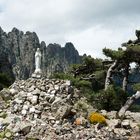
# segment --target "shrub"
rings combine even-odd
[[[89,119],[90,123],[94,124],[98,123],[103,124],[107,124],[106,121],[105,117],[102,115],[96,112],[92,112],[89,117]]]
[[[0,114],[0,118],[4,118],[4,120],[7,116],[8,115],[4,112],[1,112]]]
[[[129,109],[130,111],[135,112],[140,112],[140,105],[138,104],[133,104]]]
[[[106,91],[103,90],[99,92],[101,93],[97,93],[94,100],[95,102],[95,106],[99,109],[104,109],[108,111],[114,110],[118,110],[117,111],[122,107],[125,102],[127,98],[127,95],[121,88],[113,86],[112,84],[111,87],[110,85]]]
[[[133,85],[133,89],[136,91],[140,90],[140,83],[135,84]]]
[[[11,85],[12,81],[12,78],[8,75],[4,73],[0,73],[0,90]]]
[[[87,110],[89,106],[86,101],[87,100],[80,100],[74,105],[75,107],[75,109],[83,111],[87,111]]]
[[[13,140],[13,133],[8,129],[5,130],[0,132],[0,139],[4,139]]]

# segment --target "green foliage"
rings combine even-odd
[[[80,78],[79,77],[75,78],[70,74],[60,73],[56,73],[50,78],[63,79],[70,80],[73,86],[81,90],[81,95],[83,95],[89,99],[90,101],[93,92],[92,85],[93,84],[89,81],[84,80],[80,80]]]
[[[92,86],[94,91],[97,91],[103,89],[104,87],[105,80],[106,76],[106,72],[103,70],[99,70],[101,71],[96,71],[95,74],[95,79],[96,80],[92,81]]]
[[[140,54],[140,45],[134,44],[136,45],[128,45],[127,48],[127,52],[129,52],[137,54],[137,55]]]
[[[87,56],[83,58],[83,64],[88,65],[94,65],[95,63],[94,62],[94,58],[91,57],[91,56]]]
[[[98,109],[104,109],[108,111],[115,110],[119,110],[121,107],[125,102],[127,98],[127,94],[120,88],[112,85],[110,85],[106,91],[103,90],[96,94],[95,99],[95,104]]]
[[[9,99],[10,101],[12,97],[8,88],[4,88],[1,92],[0,90],[0,96],[2,99],[3,100],[7,103],[8,103]]]
[[[80,78],[75,78],[70,74],[60,73],[56,73],[50,78],[63,79],[70,80],[73,86],[75,86],[77,88],[82,88],[83,86],[83,88],[87,87],[88,88],[92,88],[91,83],[91,82],[84,80],[80,80]]]
[[[96,71],[95,73],[95,77],[97,80],[104,79],[105,79],[105,71],[103,70],[99,70],[101,71]]]
[[[135,84],[133,85],[133,89],[136,91],[140,91],[140,83]]]
[[[0,73],[0,90],[3,88],[10,86],[11,82],[11,78],[7,75],[4,73]]]
[[[4,120],[7,116],[7,113],[3,112],[0,113],[0,118],[4,118]]]
[[[83,88],[87,87],[88,88],[92,88],[91,83],[89,81],[76,79],[77,80],[74,80],[72,81],[73,85],[77,87],[78,88],[83,87]]]
[[[131,106],[129,110],[133,112],[140,112],[140,105],[139,104],[135,104]]]
[[[102,70],[103,66],[102,61],[103,63],[103,60],[98,58],[96,58],[95,60],[94,58],[95,68],[96,66],[96,71]]]
[[[105,48],[103,50],[103,54],[107,56],[108,57],[109,57],[113,60],[123,59],[124,55],[125,55],[123,50],[119,48],[118,50],[114,50]]]
[[[26,138],[26,140],[38,140],[40,139],[34,138]]]
[[[78,65],[80,64],[76,65],[72,65],[71,69],[71,73],[73,73],[75,78],[80,75],[92,74],[95,70],[96,68],[94,58],[93,58],[90,56],[85,56],[84,55],[82,64]]]
[[[71,64],[70,67],[70,71],[75,70],[81,66],[83,65],[81,64]]]
[[[65,79],[71,80],[69,79],[73,79],[73,76],[71,74],[59,73],[54,73],[50,78],[62,79],[66,80]]]
[[[0,132],[0,139],[4,139],[13,140],[13,133],[8,129],[6,129]]]
[[[80,100],[74,105],[75,109],[77,109],[79,111],[87,111],[87,110],[89,107],[89,105],[88,105],[86,100]]]

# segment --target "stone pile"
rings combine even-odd
[[[10,112],[19,116],[21,116],[27,119],[32,120],[39,118],[48,117],[50,116],[47,113],[45,116],[45,113],[49,112],[58,112],[60,108],[59,108],[61,104],[62,108],[65,103],[69,104],[70,100],[71,99],[74,92],[73,89],[70,84],[70,81],[59,80],[39,79],[29,79],[26,81],[20,81],[16,83],[16,82],[12,85],[10,90],[14,97],[12,101],[10,103]],[[52,116],[55,117],[59,117],[57,116]]]
[[[109,113],[103,110],[102,109],[101,113],[108,118],[107,121],[108,126],[103,126],[99,124],[94,125],[89,123],[87,114],[95,110],[91,106],[87,104],[85,99],[80,96],[80,92],[72,87],[70,81],[66,80],[46,79],[44,78],[40,79],[30,78],[26,80],[17,81],[7,89],[0,91],[0,104],[0,138],[7,140],[11,139],[14,140],[80,140],[120,140],[127,140],[131,136],[133,132],[133,128],[137,126],[137,124],[133,122],[134,120],[130,121],[129,117],[132,116],[132,113],[127,113],[127,119],[120,123],[120,120],[116,118],[116,112],[114,111]],[[138,112],[136,116],[140,115]]]

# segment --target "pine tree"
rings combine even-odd
[[[130,40],[127,42],[122,44],[122,47],[125,47],[125,49],[120,48],[117,50],[113,50],[105,48],[103,49],[103,53],[108,57],[110,57],[113,62],[113,63],[109,68],[106,77],[105,86],[105,90],[107,90],[109,85],[111,84],[111,82],[112,76],[114,72],[123,71],[124,75],[122,76],[124,77],[123,82],[123,86],[122,86],[124,91],[128,90],[127,89],[128,79],[130,67],[130,64],[134,62],[135,63],[140,66],[140,31],[136,30],[136,33],[137,39],[133,41],[131,40]],[[140,98],[140,90],[136,91],[136,94],[135,94],[127,100],[124,106],[120,109],[119,114],[118,112],[119,117],[123,117],[127,109],[129,109],[132,104],[139,98]]]

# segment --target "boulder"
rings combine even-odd
[[[123,120],[121,123],[121,126],[126,129],[130,129],[131,128],[130,124],[130,120],[126,119],[127,120]]]

